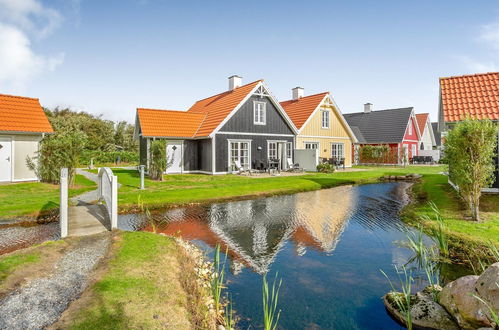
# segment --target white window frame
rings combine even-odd
[[[311,149],[320,150],[320,142],[312,141],[305,141],[304,144],[304,149]],[[317,145],[317,148],[307,148],[307,144],[313,145]]]
[[[278,153],[277,155],[278,149],[278,142],[280,141],[274,140],[268,140],[267,143],[267,159],[278,159]],[[271,157],[270,152],[271,151],[270,146],[271,144],[275,144],[275,157]]]
[[[411,154],[413,158],[415,156],[417,152],[417,145],[413,144],[411,144]]]
[[[412,135],[413,134],[412,129],[413,124],[412,126],[412,119],[409,124],[409,133],[407,134]]]
[[[329,129],[330,127],[330,110],[328,109],[321,109],[321,127],[324,129]],[[326,122],[324,117],[327,113],[327,119]],[[323,124],[327,123],[326,124],[326,125]]]
[[[233,169],[232,159],[231,148],[232,143],[238,143],[238,155],[239,161],[241,158],[240,152],[241,150],[241,143],[248,143],[248,160],[247,169],[251,169],[252,164],[251,163],[251,144],[252,140],[244,139],[228,139],[228,168],[229,172],[235,171]],[[241,167],[245,168],[245,164],[241,163]]]
[[[340,142],[332,142],[331,145],[331,157],[338,159],[345,158],[345,144]],[[341,145],[342,156],[338,156],[338,146],[340,146]],[[333,154],[333,150],[336,150],[336,155]],[[335,149],[333,149],[333,146],[335,146]]]
[[[253,121],[254,125],[266,125],[266,102],[258,101],[253,101]],[[261,108],[258,108],[260,104]]]
[[[286,157],[289,158],[293,159],[293,142],[288,141],[287,143],[286,141]]]

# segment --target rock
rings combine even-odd
[[[429,289],[426,291],[419,292],[411,299],[412,303],[411,312],[413,326],[418,328],[435,329],[458,330],[459,328],[452,318],[443,307],[433,300]],[[396,319],[404,324],[406,324],[404,315],[395,306],[390,303],[391,297],[393,297],[393,293],[390,293],[384,296],[384,302],[387,309]]]
[[[396,179],[399,180],[406,180],[406,176],[404,175],[400,176],[397,176]]]
[[[499,262],[498,262],[488,267],[479,277],[476,282],[475,287],[475,291],[480,298],[487,302],[488,305],[496,311],[499,311]],[[492,320],[492,316],[489,309],[485,305],[483,311],[490,321]]]
[[[483,304],[472,295],[475,294],[475,286],[479,277],[475,275],[467,275],[447,284],[443,289],[439,296],[439,302],[457,321],[460,327],[464,329],[473,329],[490,326],[490,322],[484,313]]]

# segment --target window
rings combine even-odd
[[[277,159],[277,142],[268,142],[268,158],[271,159]]]
[[[319,149],[319,143],[317,142],[305,142],[305,149]]]
[[[412,132],[412,122],[410,122],[409,125],[409,135],[410,135],[414,134]]]
[[[254,104],[254,124],[257,125],[265,125],[266,123],[266,103],[264,102],[255,101]]]
[[[330,126],[330,112],[327,110],[322,110],[322,128],[329,128]]]
[[[412,157],[416,156],[417,150],[417,146],[414,144],[411,145],[412,151],[411,149],[412,153]]]
[[[229,140],[229,168],[232,172],[237,168],[234,166],[234,162],[239,161],[242,167],[246,169],[250,169],[250,149],[251,141],[245,141]]]
[[[332,149],[331,156],[334,158],[339,159],[344,158],[344,144],[342,143],[332,143],[331,145]]]
[[[286,156],[287,158],[291,158],[292,159],[293,143],[291,142],[287,142],[286,145]]]

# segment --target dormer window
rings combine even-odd
[[[257,125],[265,125],[266,123],[266,102],[254,101],[254,124]]]
[[[325,109],[323,109],[322,111],[321,109],[322,115],[322,128],[326,129],[330,128],[330,114],[329,110]]]

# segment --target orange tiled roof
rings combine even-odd
[[[429,115],[429,113],[423,113],[419,114],[416,114],[416,119],[418,126],[421,137],[422,136],[426,127],[427,120]]]
[[[207,136],[211,134],[218,126],[231,112],[251,91],[259,83],[264,80],[259,80],[254,82],[241,86],[231,91],[227,91],[196,102],[188,111],[188,113],[201,113],[206,115],[206,118],[199,128],[198,132],[196,134],[197,137]]]
[[[37,133],[52,133],[53,130],[37,98],[32,98],[0,94],[0,131],[22,132]]]
[[[303,125],[320,103],[328,92],[324,92],[318,94],[302,97],[297,100],[292,100],[284,101],[280,103],[296,127],[300,130]]]
[[[138,108],[137,112],[143,136],[156,137],[184,137],[191,138],[195,136],[202,123],[206,116],[205,114],[199,113],[189,113],[184,111],[166,110],[148,109]]]
[[[499,120],[499,71],[493,73],[489,73],[459,76],[444,78],[440,78],[440,83],[442,106],[443,115],[446,122],[452,122],[462,120],[468,115],[476,119],[484,119]]]

